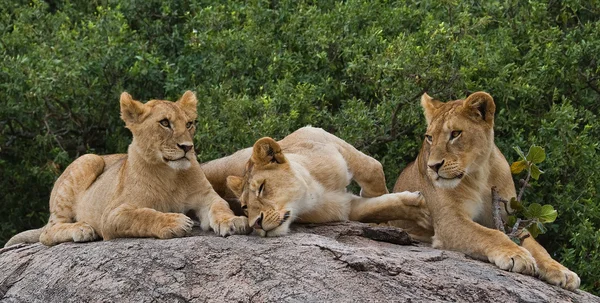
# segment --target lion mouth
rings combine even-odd
[[[169,159],[165,157],[163,157],[163,160],[166,162],[175,162],[185,160],[189,160],[184,156],[181,157],[176,159]]]
[[[436,180],[449,180],[462,179],[464,177],[464,173],[461,173],[455,176],[450,178],[442,177],[442,176],[438,174]]]

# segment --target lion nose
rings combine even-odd
[[[439,170],[443,165],[445,161],[446,160],[441,160],[443,161],[433,164],[428,164],[428,167],[435,171],[437,173]]]
[[[187,153],[187,152],[193,148],[193,145],[179,144],[176,145],[185,152]]]
[[[253,228],[260,229],[262,229],[262,223],[264,215],[261,211],[261,213],[259,217],[255,222],[253,226]]]

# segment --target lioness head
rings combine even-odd
[[[131,98],[130,94],[123,92],[120,97],[121,118],[133,135],[133,142],[129,147],[146,161],[153,164],[166,165],[174,169],[187,169],[195,159],[195,154],[193,146],[193,138],[195,131],[195,120],[197,116],[197,99],[193,92],[187,90],[182,97],[176,102],[160,100],[152,100],[144,104]]]
[[[421,104],[424,109],[425,117],[428,125],[423,144],[424,153],[426,157],[427,173],[435,186],[442,188],[455,188],[463,178],[478,169],[485,159],[489,158],[491,152],[494,145],[493,140],[493,132],[495,105],[492,97],[484,92],[475,92],[465,99],[443,103],[433,99],[425,93],[421,99]]]
[[[254,144],[252,156],[247,163],[244,177],[232,176],[227,177],[227,185],[238,198],[249,220],[250,225],[262,236],[279,236],[287,233],[294,215],[298,210],[297,202],[304,198],[306,191],[306,184],[298,177],[283,153],[278,143],[271,138],[266,137],[260,139]]]

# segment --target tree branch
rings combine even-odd
[[[531,176],[531,172],[529,168],[527,171],[527,176],[523,183],[521,188],[517,197],[517,201],[521,202],[521,200],[525,190],[526,189]]]
[[[503,220],[501,216],[501,212],[500,203],[505,203],[506,206],[507,201],[501,198],[499,194],[496,185],[491,188],[492,195],[493,213],[493,217],[496,228],[504,233],[506,233]]]

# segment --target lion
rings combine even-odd
[[[245,234],[250,228],[246,217],[234,215],[227,202],[214,191],[202,171],[195,155],[193,140],[197,115],[197,100],[194,92],[188,91],[176,102],[152,100],[144,104],[135,100],[125,91],[120,96],[121,118],[134,136],[126,154],[101,155],[89,154],[83,155],[70,164],[55,183],[50,198],[50,217],[46,226],[18,234],[9,240],[5,246],[23,242],[40,242],[48,246],[66,242],[84,242],[99,239],[107,240],[126,237],[151,237],[165,239],[183,236],[190,232],[194,223],[185,213],[191,212],[199,218],[202,230],[211,228],[221,236],[237,233]]]
[[[208,179],[219,194],[227,198],[237,198],[252,227],[263,237],[273,237],[288,234],[290,224],[294,221],[304,223],[319,223],[350,220],[366,222],[384,222],[394,219],[412,220],[419,226],[431,229],[429,213],[419,192],[388,193],[382,166],[376,159],[366,155],[341,139],[319,128],[305,127],[294,132],[278,142],[268,137],[260,138],[252,147],[237,152],[232,155],[203,164],[202,168]],[[349,193],[346,189],[352,179],[361,187],[360,196]]]
[[[428,242],[432,242],[432,247],[463,252],[474,257],[487,260],[502,269],[530,275],[537,275],[548,283],[572,290],[578,289],[580,282],[578,275],[551,258],[545,249],[523,230],[521,247],[515,243],[506,235],[495,228],[492,212],[491,187],[496,186],[501,197],[509,199],[516,196],[515,188],[508,163],[494,142],[494,122],[495,104],[493,98],[485,92],[476,92],[464,99],[444,103],[433,99],[426,93],[420,98],[427,124],[427,129],[421,149],[415,161],[409,164],[401,173],[394,187],[394,191],[421,191],[431,212],[434,229],[421,227],[406,221],[395,221],[390,224],[403,227],[416,238]]]

